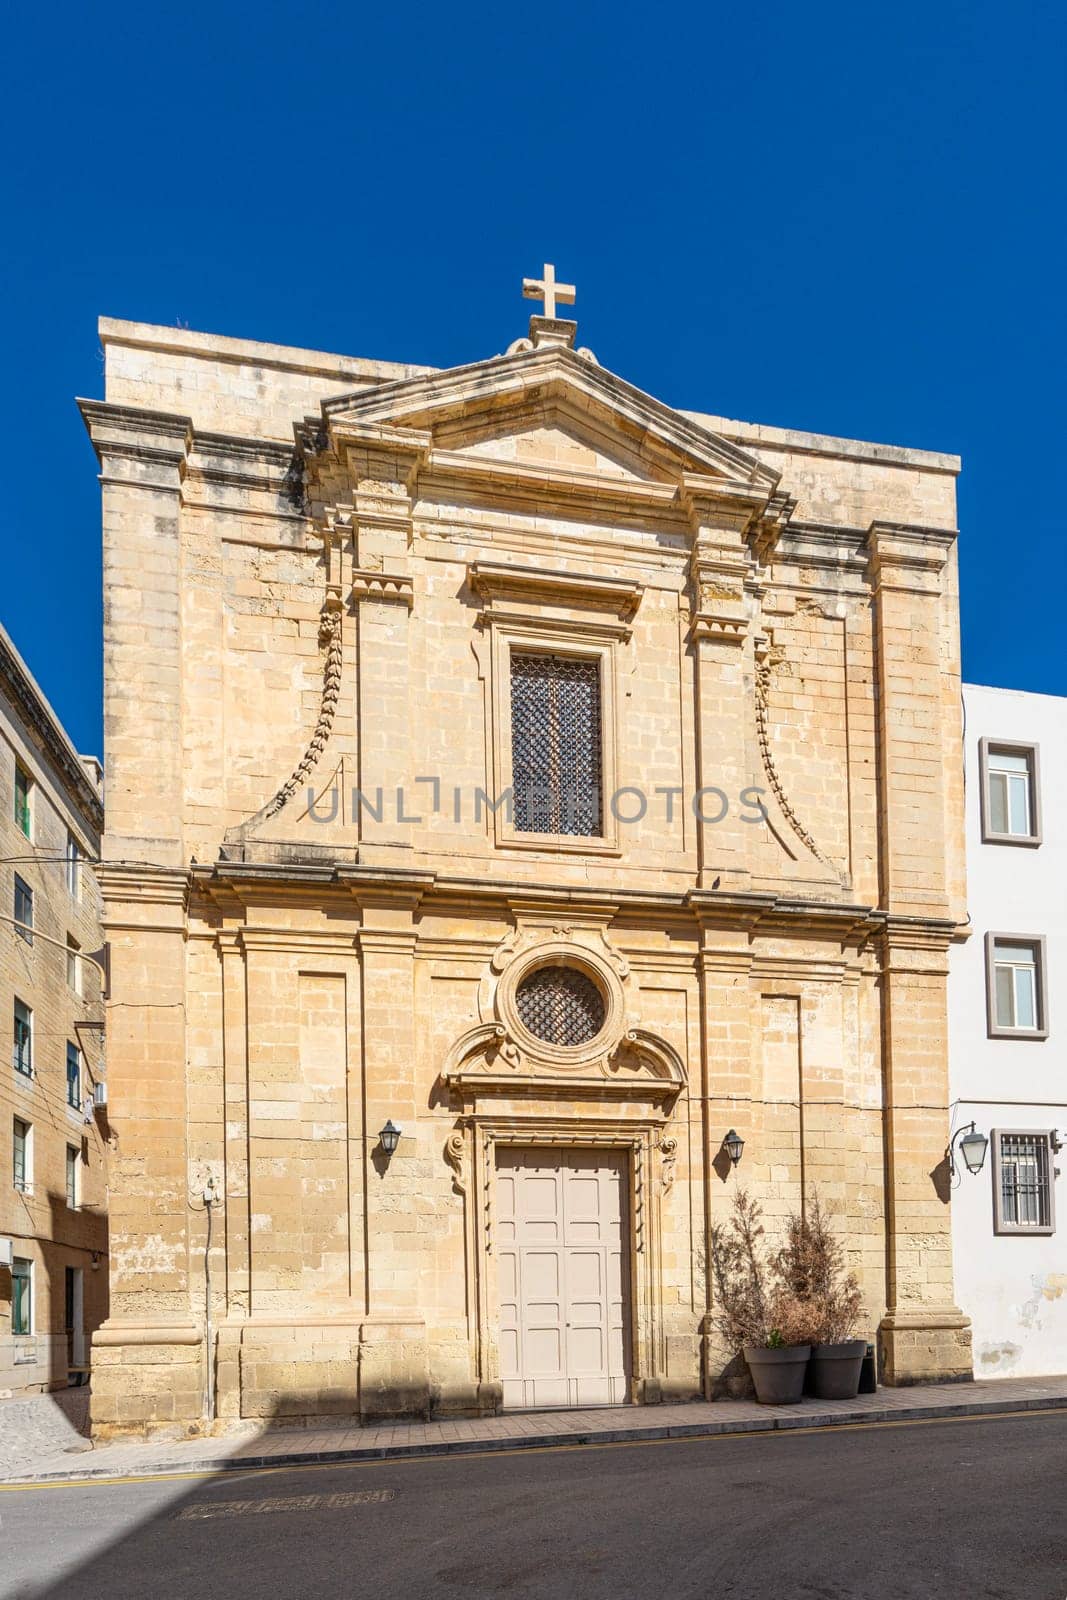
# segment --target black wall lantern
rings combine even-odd
[[[956,1159],[957,1141],[959,1152],[968,1171],[973,1174],[979,1173],[984,1165],[989,1139],[976,1130],[976,1125],[973,1120],[966,1128],[961,1128],[952,1138],[948,1152],[950,1174],[953,1178],[957,1173]]]
[[[722,1145],[735,1169],[738,1165],[742,1156],[744,1145],[744,1141],[732,1127],[724,1138]]]
[[[387,1157],[391,1157],[397,1148],[401,1134],[401,1128],[395,1125],[390,1118],[380,1131],[379,1138],[382,1149]]]

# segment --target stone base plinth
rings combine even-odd
[[[932,1382],[970,1381],[973,1377],[970,1319],[955,1307],[888,1312],[880,1325],[878,1335],[880,1382],[893,1386]]]
[[[99,1327],[92,1339],[91,1431],[95,1441],[124,1437],[179,1436],[206,1431],[202,1332],[192,1321],[152,1324],[108,1322]]]

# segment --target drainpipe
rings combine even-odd
[[[210,1257],[213,1209],[218,1200],[214,1176],[209,1176],[203,1192],[203,1200],[206,1213],[205,1272],[205,1359],[203,1413],[208,1425],[213,1424],[215,1405],[213,1374],[213,1335],[211,1311],[211,1280]]]

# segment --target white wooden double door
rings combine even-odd
[[[498,1270],[499,1342],[504,1405],[515,1409],[623,1404],[628,1398],[628,1308],[625,1217],[626,1165],[623,1153],[592,1149],[498,1148],[495,1235]]]

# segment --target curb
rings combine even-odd
[[[889,1407],[851,1412],[822,1412],[814,1409],[787,1415],[768,1414],[766,1418],[627,1427],[602,1431],[544,1432],[508,1437],[450,1440],[321,1451],[296,1451],[236,1457],[213,1455],[156,1460],[149,1464],[90,1465],[11,1476],[0,1487],[137,1477],[147,1479],[202,1472],[224,1473],[315,1464],[336,1464],[474,1455],[509,1451],[743,1435],[840,1426],[895,1423],[1067,1410],[1067,1393],[1053,1396],[925,1405],[905,1408]]]

